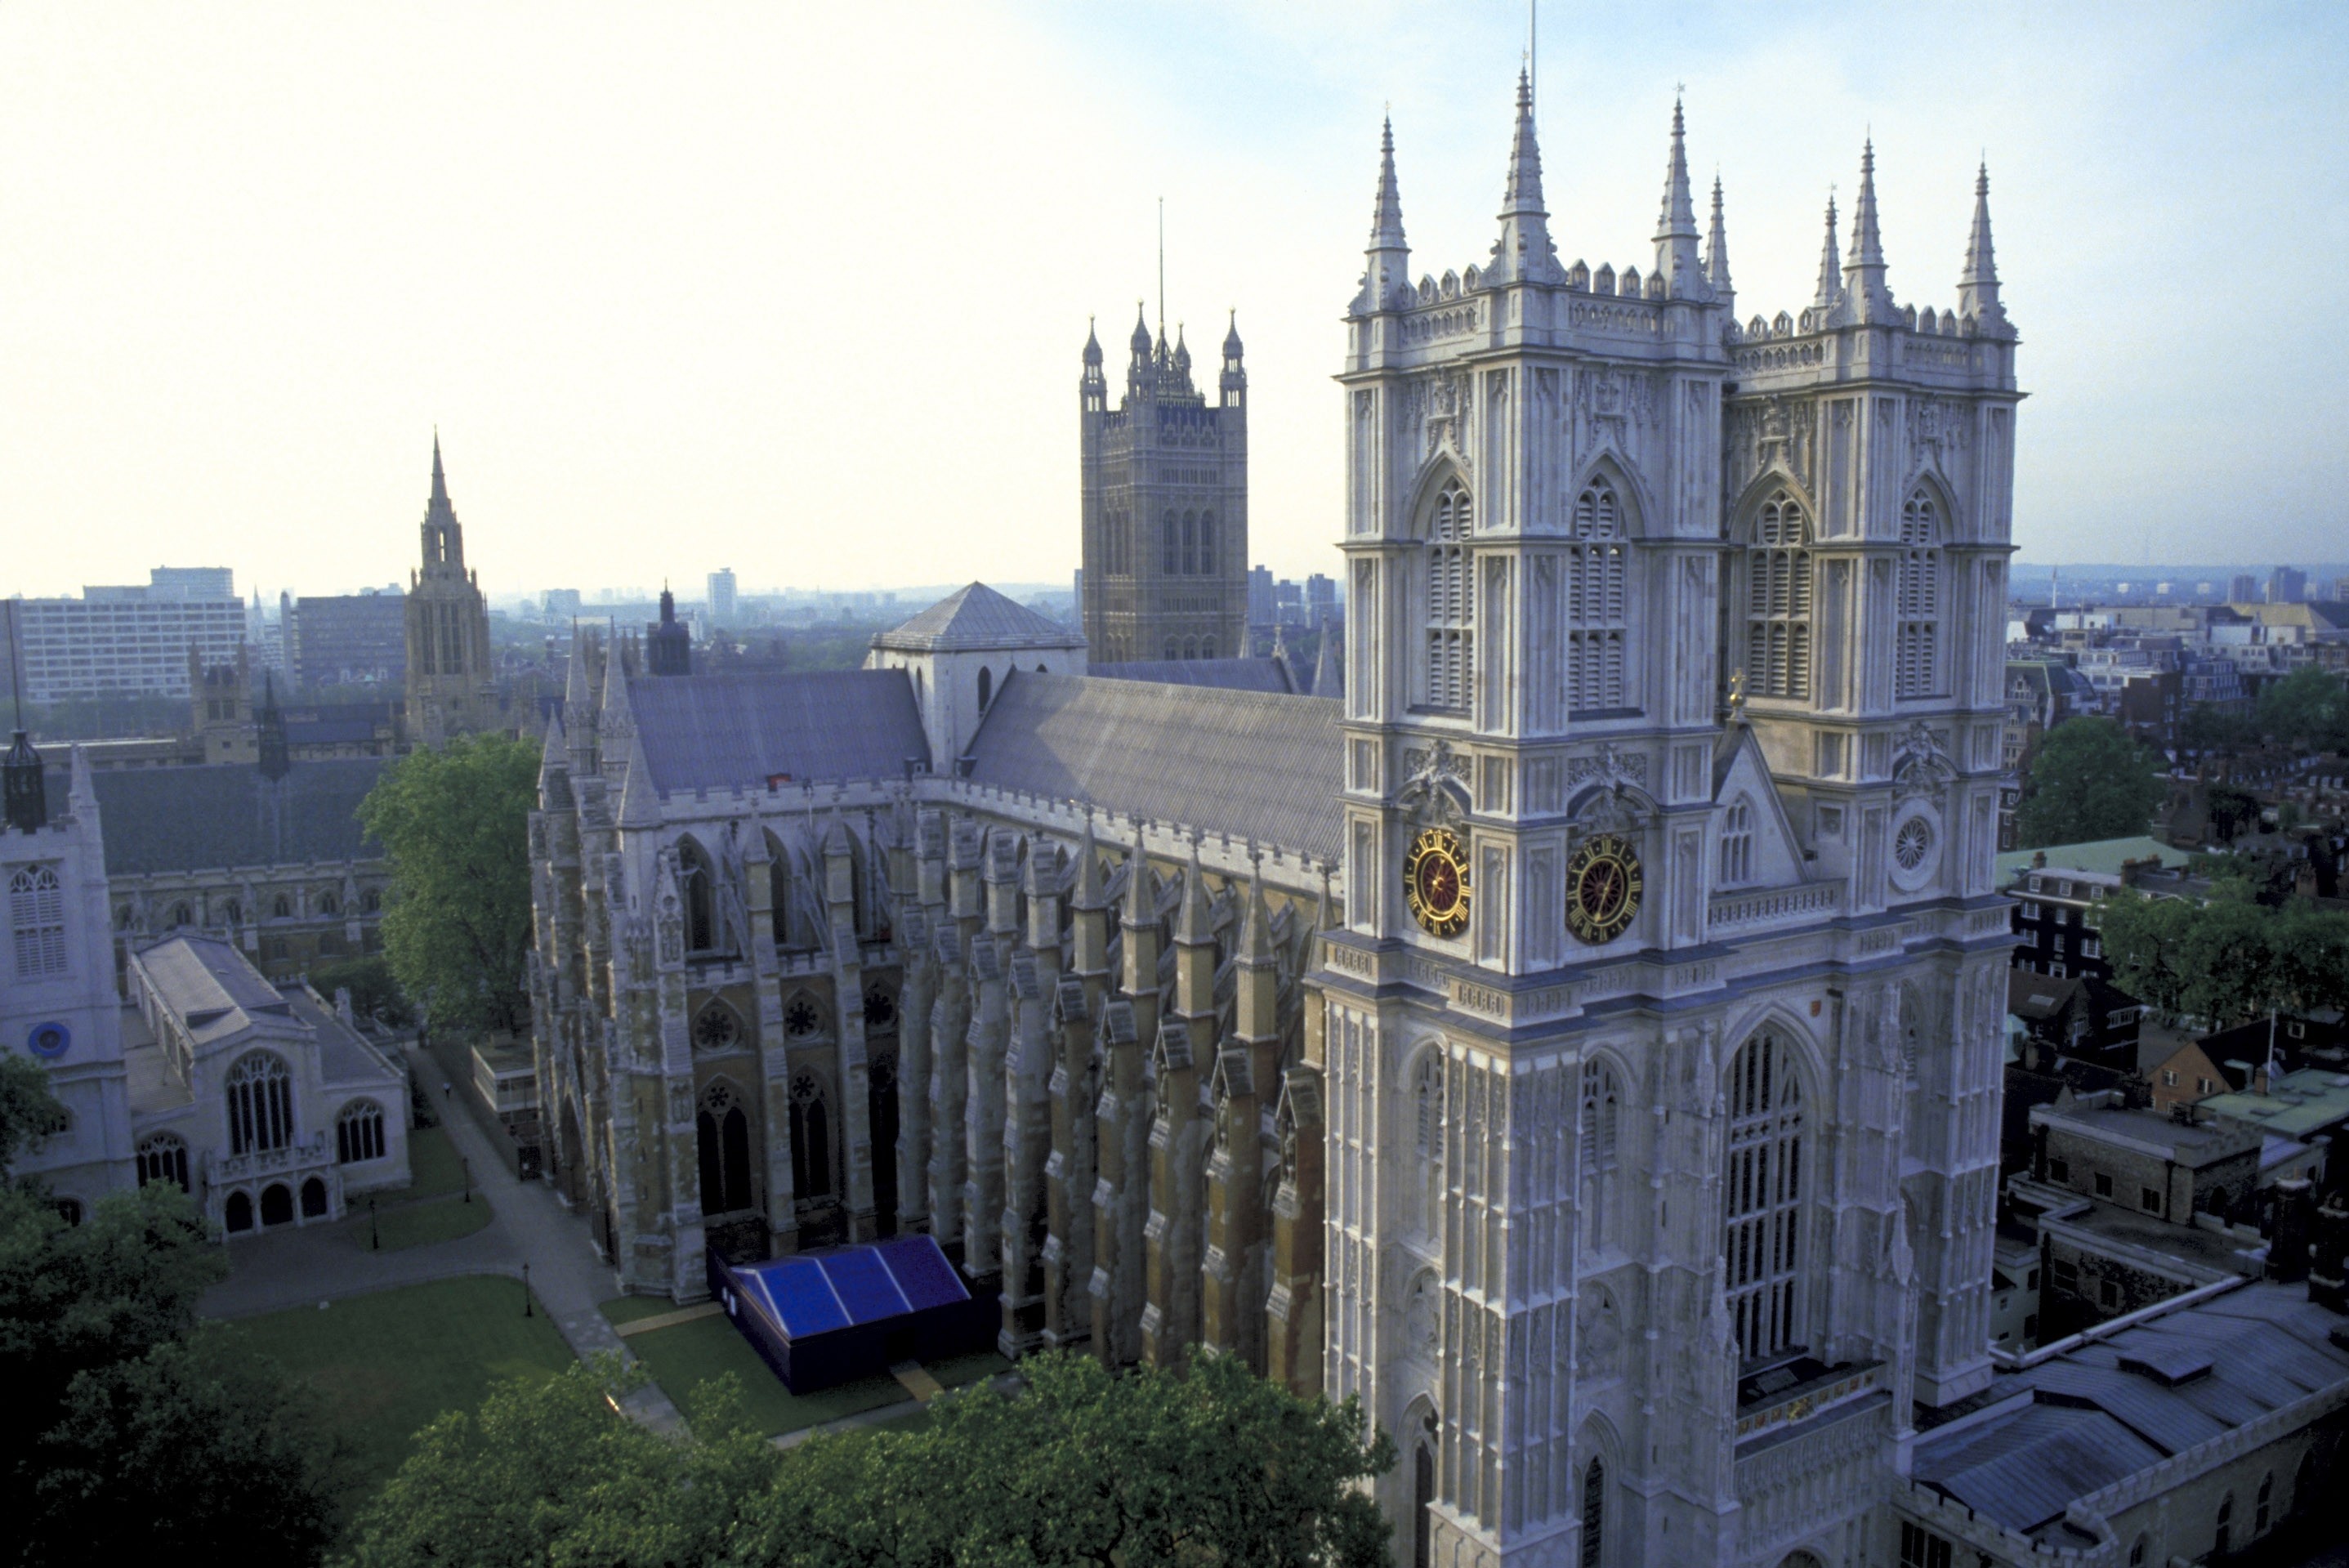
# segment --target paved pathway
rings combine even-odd
[[[471,1274],[501,1273],[520,1279],[527,1264],[530,1288],[577,1355],[613,1352],[634,1358],[596,1305],[621,1293],[616,1276],[596,1253],[585,1223],[563,1207],[549,1185],[516,1179],[466,1109],[441,1098],[442,1127],[470,1164],[478,1197],[487,1197],[493,1213],[488,1227],[470,1236],[387,1252],[368,1251],[366,1219],[322,1227],[286,1230],[228,1242],[232,1275],[205,1293],[200,1310],[208,1317],[244,1316],[410,1284]],[[682,1419],[667,1396],[653,1384],[627,1402],[638,1418],[664,1430],[679,1427]],[[430,1059],[410,1047],[409,1062],[419,1084],[438,1084],[444,1075]]]

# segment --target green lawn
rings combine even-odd
[[[389,1251],[472,1234],[488,1225],[492,1210],[484,1195],[476,1191],[469,1203],[457,1197],[446,1197],[429,1201],[408,1203],[382,1210],[378,1217],[382,1251]],[[358,1231],[363,1245],[370,1240],[363,1217]]]
[[[573,1363],[572,1354],[542,1308],[531,1318],[523,1317],[523,1286],[512,1278],[482,1275],[421,1284],[259,1317],[235,1320],[229,1327],[291,1374],[314,1383],[333,1427],[353,1446],[353,1502],[378,1489],[410,1452],[413,1434],[447,1409],[474,1410],[493,1383],[512,1376],[545,1377]]]
[[[467,1179],[460,1156],[444,1127],[410,1127],[409,1144],[411,1181],[408,1186],[379,1189],[371,1194],[380,1203],[401,1202],[463,1192]]]
[[[891,1376],[863,1379],[803,1395],[792,1395],[726,1317],[715,1314],[684,1324],[628,1336],[627,1344],[691,1421],[696,1413],[695,1391],[699,1384],[730,1372],[740,1384],[750,1418],[767,1435],[778,1435],[907,1400],[908,1391]],[[990,1350],[926,1364],[926,1368],[947,1389],[962,1386],[1009,1369],[1011,1363]],[[621,1297],[600,1304],[607,1320],[620,1325],[679,1309],[663,1297]],[[920,1413],[909,1412],[890,1424],[910,1422]]]

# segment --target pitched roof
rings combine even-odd
[[[358,805],[388,763],[381,757],[296,761],[284,779],[272,783],[251,763],[92,771],[109,871],[119,876],[380,858],[381,848],[367,838],[356,815]],[[52,798],[63,798],[64,770],[53,770]]]
[[[177,1016],[198,1045],[208,1044],[255,1028],[274,1036],[292,1036],[301,1033],[291,1002],[256,970],[231,942],[213,937],[184,935],[169,938],[140,951],[135,960],[160,1002]]]
[[[2315,1392],[2349,1384],[2349,1351],[2342,1342],[2340,1316],[2309,1301],[2302,1287],[2254,1281],[2219,1297],[2169,1312],[2016,1373],[2000,1375],[1991,1392],[1996,1399],[2028,1394],[2032,1402],[1975,1423],[1920,1434],[1911,1476],[2012,1530],[2027,1533],[2054,1526],[2071,1504],[2199,1444],[2251,1424]]]
[[[904,670],[782,671],[752,670],[717,671],[683,676],[627,678],[627,696],[655,787],[664,794],[706,788],[753,787],[776,777],[796,782],[901,778],[908,759],[927,767],[930,754],[909,679]]]
[[[1130,661],[1090,665],[1088,674],[1097,678],[1254,692],[1299,694],[1286,664],[1269,657],[1203,659],[1169,659]]]
[[[973,781],[1053,798],[1084,800],[1114,813],[1183,824],[1334,861],[1342,844],[1342,753],[1338,723],[1343,706],[1336,701],[1130,680],[1019,672],[1006,682],[971,743]]]
[[[1044,647],[1083,648],[1083,636],[1016,602],[983,584],[976,581],[895,628],[874,638],[874,647],[909,651],[945,651]]]

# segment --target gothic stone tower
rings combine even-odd
[[[1101,346],[1089,332],[1081,382],[1082,626],[1094,663],[1239,657],[1246,654],[1247,545],[1246,379],[1236,321],[1225,338],[1217,403],[1211,407],[1192,382],[1190,354],[1178,331],[1171,347],[1162,330],[1156,341],[1137,315],[1124,396],[1116,410],[1109,409]]]
[[[447,490],[436,432],[429,502],[421,527],[422,567],[413,574],[406,605],[407,678],[407,723],[409,734],[426,745],[436,745],[448,737],[494,727],[497,715],[491,686],[492,666],[486,606],[475,576],[465,568],[461,531]]]
[[[1877,1501],[1900,1465],[1917,1407],[1951,1403],[1984,1386],[2006,916],[1992,891],[2003,563],[2010,519],[2013,337],[1998,304],[1983,209],[1955,313],[1894,309],[1876,231],[1872,160],[1864,161],[1851,260],[1802,318],[1735,325],[1719,191],[1702,250],[1676,107],[1652,271],[1561,265],[1547,230],[1529,91],[1522,80],[1498,243],[1484,265],[1412,284],[1389,133],[1345,369],[1350,629],[1345,680],[1345,925],[1326,938],[1322,968],[1329,1393],[1360,1393],[1406,1453],[1388,1488],[1402,1561],[1457,1565],[1889,1561]]]

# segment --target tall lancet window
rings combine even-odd
[[[1612,1236],[1608,1212],[1613,1192],[1620,1116],[1620,1092],[1616,1075],[1606,1062],[1591,1059],[1583,1067],[1579,1124],[1580,1205],[1588,1246],[1595,1251],[1608,1245]]]
[[[691,838],[681,839],[678,847],[678,870],[682,898],[686,943],[688,952],[711,951],[718,944],[714,870],[706,853]]]
[[[1162,518],[1162,574],[1169,576],[1178,575],[1181,569],[1179,529],[1176,514],[1173,510],[1167,510]]]
[[[1418,1228],[1430,1236],[1439,1233],[1444,1192],[1443,1153],[1444,1080],[1441,1051],[1430,1049],[1422,1055],[1413,1079],[1413,1108],[1416,1179],[1408,1189],[1414,1195]]]
[[[1726,1296],[1737,1345],[1747,1360],[1767,1356],[1800,1343],[1804,1303],[1799,1271],[1805,1167],[1801,1093],[1791,1049],[1766,1030],[1752,1038],[1731,1061],[1726,1086],[1730,1116],[1725,1199]]]
[[[1427,544],[1427,704],[1433,709],[1464,711],[1468,705],[1470,671],[1473,666],[1474,579],[1468,541],[1473,530],[1473,502],[1466,489],[1456,479],[1446,483],[1437,499]]]
[[[1628,551],[1618,499],[1610,484],[1602,478],[1582,490],[1572,514],[1567,576],[1567,689],[1569,711],[1599,711],[1627,707],[1626,649],[1628,642]]]
[[[1939,691],[1936,649],[1938,627],[1940,549],[1938,508],[1929,493],[1920,489],[1904,505],[1901,521],[1901,548],[1896,599],[1896,696],[1904,699],[1935,695]]]
[[[1755,520],[1753,549],[1748,552],[1746,691],[1753,696],[1803,700],[1810,697],[1812,590],[1809,523],[1799,503],[1782,489],[1764,504]]]

